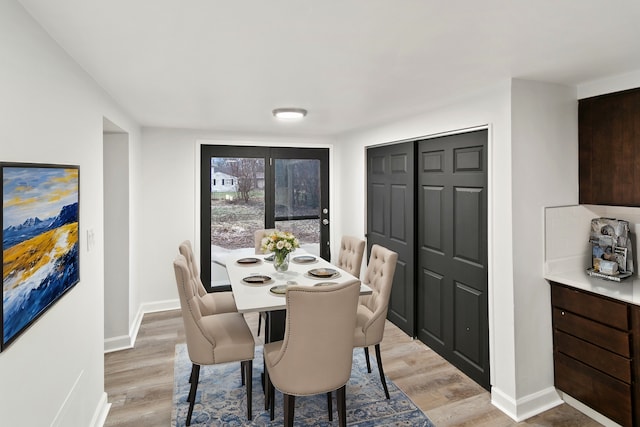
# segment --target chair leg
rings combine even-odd
[[[293,395],[284,394],[284,427],[293,427],[294,414],[295,400],[295,396]]]
[[[195,375],[196,365],[194,364],[192,364],[192,368],[189,379],[189,381],[190,385],[193,381],[194,375]]]
[[[328,417],[329,421],[333,421],[333,417],[332,398],[332,394],[331,392],[327,392],[327,401],[328,413]]]
[[[199,381],[200,365],[192,364],[192,368],[191,383],[190,391],[187,399],[190,403],[189,407],[186,421],[186,425],[189,426],[191,421],[196,394],[198,383]]]
[[[264,391],[264,408],[265,410],[269,409],[270,405],[270,400],[269,402],[270,394],[270,386],[269,388],[270,382],[268,372],[265,368],[263,375],[263,379],[264,383],[263,385]]]
[[[386,398],[386,399],[390,399],[389,393],[385,378],[380,351],[380,344],[376,344],[375,347],[376,356],[378,368],[381,380],[384,390]]]
[[[247,416],[248,420],[252,420],[252,366],[252,360],[242,362],[244,368],[243,370],[244,374],[243,377],[246,378],[246,383],[247,405]]]
[[[270,381],[269,386],[269,394],[270,414],[270,421],[273,421],[275,417],[275,389],[274,385]]]
[[[368,347],[365,346],[364,349],[365,356],[367,368],[368,373],[371,373],[371,368],[369,355],[369,351]]]
[[[265,370],[264,374],[265,382],[265,410],[269,409],[270,415],[270,420],[273,421],[275,412],[275,389],[270,379],[268,374],[268,370]]]
[[[243,385],[244,386],[246,381],[245,379],[245,375],[244,362],[241,362],[240,365],[241,365],[240,369],[241,373],[241,385]]]
[[[342,427],[346,427],[346,384],[337,390],[337,404],[338,408],[339,426]]]
[[[259,316],[258,327],[257,336],[260,336],[260,333],[262,321],[262,312],[258,312]]]

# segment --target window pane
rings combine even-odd
[[[275,159],[275,183],[276,191],[275,195],[276,205],[276,217],[290,217],[316,215],[319,217],[320,209],[320,161],[315,159]]]
[[[312,219],[310,220],[276,221],[276,228],[280,230],[292,232],[299,240],[301,248],[309,252],[318,256],[320,255],[319,249],[320,233],[320,223],[318,219]]]
[[[320,203],[321,199],[320,176],[320,160],[314,159],[275,159],[275,206],[276,228],[294,233],[305,250],[318,255],[319,251],[320,231]]]
[[[234,249],[250,247],[254,247],[254,234],[255,230],[264,228],[265,207],[264,196],[264,158],[222,158],[216,157],[211,159],[211,245],[229,249]]]

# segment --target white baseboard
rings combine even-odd
[[[106,353],[133,348],[144,314],[149,313],[176,309],[180,308],[179,299],[142,304],[139,308],[137,314],[130,327],[129,334],[110,338],[104,340],[104,352]]]
[[[53,420],[50,425],[52,427],[77,426],[86,424],[87,420],[82,418],[86,415],[86,411],[81,411],[73,410],[83,404],[83,386],[87,386],[84,381],[84,370],[79,372],[78,376],[65,397]],[[91,427],[101,427],[105,424],[111,405],[108,401],[107,393],[103,392],[98,401],[91,420],[88,425]]]
[[[140,307],[129,329],[129,334],[105,339],[104,344],[104,352],[107,353],[133,348],[144,313]]]
[[[99,403],[94,414],[92,421],[90,425],[94,427],[100,427],[104,426],[108,414],[112,403],[108,403],[108,397],[106,392],[102,394],[102,395]]]
[[[132,340],[132,336],[128,335],[124,335],[110,338],[104,340],[104,353],[108,353],[121,350],[128,349],[133,347]]]
[[[491,394],[491,403],[514,420],[514,421],[519,422],[559,405],[563,403],[555,388],[551,387],[516,400],[504,393],[496,387],[492,387]]]
[[[179,299],[174,299],[172,300],[168,300],[142,304],[139,311],[144,314],[148,313],[164,311],[178,309],[180,309],[180,304]]]

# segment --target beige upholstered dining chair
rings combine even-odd
[[[386,398],[390,399],[385,377],[380,352],[380,343],[383,337],[391,290],[398,257],[396,253],[375,243],[372,248],[367,268],[363,280],[372,290],[372,294],[360,297],[357,313],[357,324],[354,335],[354,347],[364,347],[368,373],[371,371],[368,347],[374,344],[379,372]]]
[[[188,397],[189,407],[186,422],[186,426],[190,425],[200,373],[200,366],[226,363],[231,362],[241,362],[242,368],[242,379],[246,386],[247,400],[247,419],[252,420],[251,398],[252,394],[252,370],[255,342],[243,316],[239,313],[224,313],[205,316],[201,313],[196,284],[184,255],[178,255],[173,264],[183,320],[185,329],[187,348],[192,365],[190,380],[191,385]]]
[[[179,249],[180,254],[184,256],[188,266],[196,285],[197,291],[200,301],[200,309],[203,315],[207,315],[232,312],[238,312],[233,295],[231,291],[216,292],[208,293],[201,280],[190,241],[186,240],[180,244]]]
[[[357,278],[360,278],[361,267],[365,246],[365,241],[353,236],[342,236],[340,248],[336,265],[340,268],[348,272]]]
[[[286,292],[286,307],[287,313],[284,340],[264,344],[265,380],[267,387],[265,398],[269,404],[272,421],[274,417],[274,387],[284,393],[284,426],[293,426],[295,396],[302,396],[326,393],[330,404],[332,391],[337,390],[338,413],[340,426],[346,426],[346,384],[350,377],[353,357],[353,327],[356,323],[356,311],[360,289],[360,280],[353,280],[343,284],[311,287],[295,286],[289,287]]]

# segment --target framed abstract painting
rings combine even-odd
[[[0,163],[0,174],[2,178],[2,255],[3,267],[1,320],[0,351],[4,350],[57,301],[79,282],[79,166],[17,163]]]

